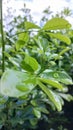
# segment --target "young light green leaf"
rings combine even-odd
[[[41,79],[38,79],[44,83],[48,84],[53,87],[58,89],[63,90],[63,85],[62,85],[58,82],[50,79],[40,78]]]
[[[31,22],[25,22],[25,28],[26,30],[33,29],[39,29],[41,28],[37,25]]]
[[[35,58],[32,57],[28,55],[25,55],[25,60],[24,58],[25,63],[31,67],[33,71],[36,71],[37,70],[39,66],[38,63]]]
[[[56,38],[62,41],[68,45],[70,45],[71,41],[68,37],[62,34],[58,33],[46,33],[52,38]]]
[[[29,40],[29,36],[27,32],[26,32],[19,34],[19,37],[17,42],[16,43],[16,49],[18,50],[24,47],[28,41]]]
[[[34,87],[35,86],[31,83],[27,84],[23,83],[22,85],[22,83],[18,85],[17,84],[16,88],[21,91],[24,92],[30,92]]]
[[[2,95],[13,97],[18,97],[22,96],[26,94],[28,94],[28,92],[23,92],[19,91],[16,87],[17,86],[20,84],[24,81],[25,81],[30,78],[30,75],[29,74],[18,71],[12,70],[9,70],[5,71],[1,79],[1,82],[0,91]]]
[[[25,46],[25,42],[21,40],[18,40],[16,43],[16,49],[17,51],[24,47]]]
[[[71,27],[71,24],[66,20],[62,18],[53,18],[51,19],[47,22],[46,23],[43,27],[42,29],[45,30],[55,30],[62,29],[66,29]]]
[[[41,116],[41,112],[35,108],[33,108],[33,112],[35,116],[39,119]]]
[[[61,56],[66,52],[70,50],[72,48],[67,47],[61,51],[58,55],[58,56],[55,57],[55,60],[58,60],[60,57]]]
[[[39,81],[38,82],[39,87],[45,92],[45,93],[54,104],[59,112],[60,111],[62,110],[62,105],[60,99],[59,101],[59,96],[55,94],[52,90],[48,89],[44,84]]]
[[[21,91],[24,92],[30,91],[28,90],[30,89],[26,86],[23,85],[25,84],[19,84],[21,85],[17,85],[16,88]]]
[[[29,39],[29,34],[26,32],[22,32],[24,33],[20,33],[19,36],[19,40],[21,40],[25,42],[27,42]]]

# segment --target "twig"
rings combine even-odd
[[[13,37],[22,33],[29,32],[29,33],[34,32],[40,32],[37,30],[24,30],[24,31],[16,33],[10,36],[11,37]]]

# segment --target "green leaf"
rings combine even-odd
[[[68,37],[62,34],[58,33],[46,33],[52,38],[56,38],[62,41],[68,45],[70,45],[71,41]]]
[[[18,97],[28,94],[29,90],[28,92],[23,92],[18,90],[16,87],[17,86],[20,84],[21,84],[26,81],[26,80],[30,78],[30,75],[29,74],[18,71],[12,70],[8,70],[6,71],[5,71],[1,79],[1,83],[0,90],[2,91],[0,91],[2,95],[4,95],[12,97]],[[35,87],[33,84],[33,89]]]
[[[1,23],[1,12],[2,4],[2,0],[0,0],[0,25]],[[0,27],[1,29],[1,24]],[[0,31],[1,31],[1,30],[0,29]]]
[[[62,18],[53,18],[51,19],[44,25],[42,29],[45,30],[55,30],[62,29],[66,29],[71,27],[71,24],[66,20]]]
[[[23,81],[23,83],[17,85],[16,88],[21,91],[24,92],[29,92],[33,89],[36,84],[37,84],[36,79],[34,76],[31,76],[30,78],[25,81]]]
[[[17,51],[25,46],[25,42],[21,40],[18,40],[16,43],[16,49]]]
[[[41,28],[37,25],[31,22],[25,22],[25,28],[26,30],[33,29],[39,29]]]
[[[41,81],[44,83],[48,84],[53,87],[58,89],[63,90],[63,85],[62,85],[58,82],[50,79],[40,78],[40,82]]]
[[[71,77],[65,72],[63,71],[46,71],[48,72],[44,71],[41,75],[42,78],[45,78],[54,80],[58,81],[67,85],[69,84],[73,84]]]
[[[33,70],[31,66],[25,62],[25,60],[21,62],[21,67],[25,70],[29,72],[33,72]]]
[[[38,69],[39,66],[37,61],[36,61],[36,59],[28,55],[25,55],[25,58],[23,62],[26,63],[24,64],[25,67],[25,64],[26,64],[26,66],[28,66],[28,69],[31,68],[31,71],[36,71]],[[29,70],[28,71],[29,71]]]
[[[48,47],[49,43],[47,39],[42,37],[37,38],[39,39],[35,39],[37,43],[37,44],[40,48],[42,50],[46,51],[46,50]]]
[[[2,96],[0,93],[0,105],[4,104],[8,99],[6,96]]]
[[[55,57],[55,60],[58,60],[60,57],[61,56],[66,52],[72,48],[67,47],[61,51],[58,55],[58,56]]]
[[[19,36],[19,40],[21,40],[25,42],[27,42],[29,39],[29,34],[26,32],[22,32],[24,33],[20,33]]]
[[[24,47],[27,43],[29,39],[29,36],[27,32],[26,32],[19,34],[19,37],[17,42],[16,43],[16,49],[18,50]]]
[[[14,66],[15,67],[20,67],[20,64],[21,60],[13,57],[8,57],[10,63],[11,62]]]
[[[28,92],[31,85],[32,84],[28,84],[29,86],[26,85],[25,87],[25,84],[19,84],[21,85],[17,85],[16,88],[21,91],[24,92]]]
[[[0,49],[2,46],[2,41],[1,32],[0,35]],[[1,25],[0,24],[0,29],[1,29]],[[0,30],[0,31],[1,31],[1,30]]]
[[[31,125],[33,126],[37,125],[38,121],[38,119],[36,118],[31,118],[30,121]]]
[[[49,114],[49,111],[44,107],[46,106],[42,105],[38,107],[37,106],[37,110],[38,110],[43,113],[48,114]]]
[[[40,87],[45,93],[54,104],[59,112],[60,111],[62,110],[62,104],[60,100],[58,95],[56,94],[51,90],[47,88],[44,84],[39,81],[38,80],[38,84]]]
[[[60,96],[66,100],[69,101],[73,100],[73,96],[69,95],[71,94],[66,94],[60,93]]]
[[[46,113],[44,114],[49,114],[49,112],[46,108],[42,107],[44,108],[41,108],[41,112]]]
[[[37,108],[33,108],[33,112],[35,116],[39,119],[41,117],[41,113]]]

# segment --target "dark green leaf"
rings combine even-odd
[[[33,72],[33,70],[31,66],[25,62],[25,60],[21,62],[21,67],[25,70],[31,72]]]
[[[6,96],[2,96],[0,93],[0,105],[4,104],[8,99]]]
[[[34,126],[38,123],[38,119],[37,118],[34,118],[30,119],[30,122],[32,126]]]

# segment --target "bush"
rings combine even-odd
[[[6,35],[8,43],[7,42],[5,53],[4,51],[5,62],[2,56],[2,62],[5,66],[5,71],[2,75],[1,78],[0,95],[0,115],[1,113],[0,122],[0,129],[10,130],[21,130],[19,129],[26,130],[35,129],[39,126],[37,126],[38,121],[43,120],[49,121],[51,122],[52,121],[47,118],[47,114],[49,117],[52,110],[52,112],[56,111],[60,112],[62,109],[63,104],[64,106],[64,100],[70,101],[73,100],[73,97],[69,94],[68,93],[68,84],[72,85],[73,83],[71,78],[66,72],[64,69],[64,62],[63,58],[65,58],[64,53],[67,54],[67,53],[70,49],[71,40],[64,34],[64,31],[59,31],[61,30],[70,28],[71,26],[68,21],[62,18],[52,18],[51,20],[47,21],[43,27],[42,28],[35,24],[31,22],[27,21],[22,24],[24,24],[24,28],[13,37],[8,37],[8,34]],[[63,62],[62,65],[59,63]],[[61,45],[62,42],[62,47]]]

